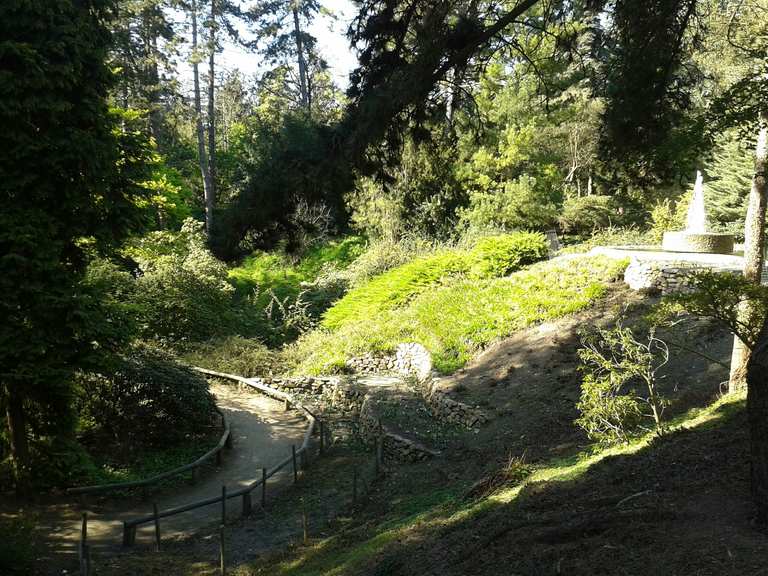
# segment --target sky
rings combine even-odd
[[[327,61],[330,67],[330,71],[337,85],[343,90],[347,88],[349,73],[357,66],[357,59],[345,35],[347,28],[355,13],[354,6],[350,0],[326,0],[322,5],[334,13],[336,19],[320,14],[308,31],[318,39],[319,52]],[[247,51],[243,48],[229,43],[218,57],[219,67],[228,71],[238,69],[247,76],[261,72],[261,56]],[[181,62],[180,67],[190,67],[185,62]]]

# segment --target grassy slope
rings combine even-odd
[[[336,323],[334,331],[317,330],[303,337],[293,352],[300,360],[296,373],[321,373],[339,369],[347,358],[368,351],[389,351],[401,342],[415,341],[423,344],[433,353],[436,368],[443,373],[449,373],[461,367],[481,348],[491,342],[532,324],[565,315],[588,307],[603,295],[608,284],[622,272],[627,263],[600,257],[557,260],[540,263],[504,278],[476,279],[457,277],[425,290],[407,302],[398,296],[399,306],[394,306],[391,300],[379,294],[381,287],[376,280],[350,295],[358,302],[366,302],[366,287],[371,287],[375,295],[361,317],[357,310],[360,305],[355,304],[355,314],[349,314],[345,321]],[[336,307],[348,307],[346,297],[328,311],[328,317],[337,318]]]
[[[255,567],[269,566],[269,573],[282,576],[385,575],[610,574],[758,574],[763,569],[768,543],[748,526],[747,458],[743,398],[727,398],[708,408],[692,412],[678,419],[674,431],[663,439],[650,435],[631,444],[585,456],[550,461],[522,471],[523,481],[512,481],[487,498],[465,498],[467,487],[456,483],[430,492],[425,485],[389,505],[388,513],[376,520],[364,517],[338,535],[302,549],[281,561],[269,560]]]

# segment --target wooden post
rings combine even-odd
[[[225,534],[225,528],[223,524],[219,527],[220,543],[220,566],[221,576],[226,576],[226,557]]]
[[[155,549],[158,553],[160,551],[160,547],[161,537],[160,532],[159,515],[157,503],[153,503],[153,511],[155,531]]]
[[[375,468],[376,476],[378,477],[381,471],[383,464],[383,460],[384,456],[383,449],[384,439],[381,435],[377,438],[376,447],[376,453],[375,460],[376,464]]]
[[[298,479],[298,473],[296,455],[296,450],[295,445],[292,445],[292,459],[293,467],[294,483],[296,483]]]
[[[221,521],[222,527],[226,522],[226,502],[227,492],[226,485],[222,485],[222,502],[221,517]]]
[[[353,470],[353,505],[356,505],[357,501],[358,483],[358,471],[356,467]]]
[[[251,514],[252,509],[251,492],[247,492],[242,495],[242,515],[247,516]]]
[[[305,501],[304,497],[300,497],[302,512],[303,538],[304,545],[308,545],[308,519]]]
[[[89,546],[87,542],[87,513],[83,513],[82,516],[81,537],[78,550],[79,554],[80,570],[82,576],[89,576],[90,572],[90,553]]]
[[[128,523],[124,521],[123,538],[123,546],[126,547],[132,546],[135,543],[136,527],[135,525],[128,525]]]
[[[319,433],[320,435],[319,442],[320,440],[319,449],[321,456],[324,452],[324,436],[325,438],[324,424],[322,420],[319,423]]]
[[[261,504],[263,510],[266,505],[266,496],[267,474],[267,468],[262,468],[262,483],[261,500]]]

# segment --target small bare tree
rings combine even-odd
[[[653,328],[644,339],[638,339],[630,329],[618,324],[615,328],[607,330],[597,329],[582,335],[582,347],[579,351],[584,376],[580,401],[577,406],[582,416],[575,422],[586,431],[590,438],[602,443],[626,441],[634,429],[649,430],[642,424],[644,420],[653,419],[653,430],[660,434],[664,434],[663,412],[667,402],[659,392],[657,384],[660,379],[658,372],[669,360],[669,349],[666,343],[657,337]]]

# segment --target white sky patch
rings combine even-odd
[[[334,18],[320,13],[308,30],[317,38],[319,54],[329,63],[329,70],[335,82],[342,90],[346,90],[349,82],[349,74],[358,64],[357,58],[346,36],[346,31],[356,12],[351,0],[329,0],[323,4],[333,13]],[[217,54],[217,76],[223,72],[238,69],[246,78],[251,78],[262,73],[266,68],[262,55],[251,52],[227,39],[221,52]],[[185,41],[181,49],[181,54],[175,65],[182,83],[186,86],[191,86],[192,72],[189,60],[189,48],[191,41],[191,34],[188,30],[182,31],[184,26],[189,24],[183,13],[176,13],[174,20],[181,25],[178,28]],[[201,75],[207,71],[207,60],[200,64]]]

